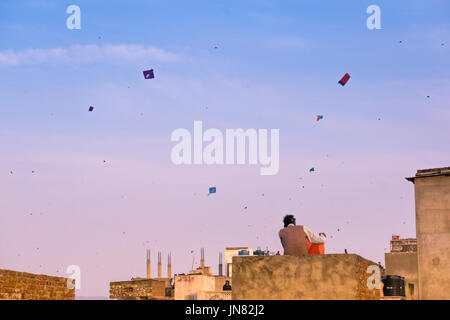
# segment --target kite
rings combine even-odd
[[[317,115],[317,121],[321,120],[322,118],[323,120],[323,115]]]
[[[347,73],[337,82],[343,86],[345,85],[350,78],[350,75]]]
[[[310,169],[309,172],[314,172],[315,170],[314,166],[313,168]]]
[[[209,194],[207,195],[214,193],[216,193],[216,187],[210,187],[209,190]]]
[[[95,107],[91,106],[89,108],[89,112],[92,112],[94,108]]]
[[[148,70],[144,71],[143,72],[145,79],[153,79],[154,77],[154,73],[153,69]]]
[[[430,98],[430,96],[427,96],[427,98]]]

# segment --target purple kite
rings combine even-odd
[[[153,79],[154,77],[154,73],[153,69],[148,70],[144,71],[143,72],[145,79]]]

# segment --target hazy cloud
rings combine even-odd
[[[296,36],[284,36],[280,37],[276,37],[267,39],[264,40],[264,44],[268,46],[275,47],[286,47],[300,49],[305,49],[311,47],[312,44],[310,40],[308,39],[301,38]]]
[[[47,49],[39,48],[30,48],[22,50],[6,50],[0,51],[0,66],[8,66],[35,65],[51,63],[68,63],[75,64],[99,62],[130,63],[144,60],[145,61],[154,60],[164,62],[172,62],[180,60],[181,56],[156,47],[136,45],[74,45],[67,48],[51,48]]]

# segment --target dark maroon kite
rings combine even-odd
[[[342,85],[343,86],[347,83],[350,78],[350,76],[347,72],[341,79],[338,83]]]

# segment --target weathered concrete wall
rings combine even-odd
[[[367,300],[380,298],[380,290],[376,289],[370,290],[367,286],[367,280],[370,275],[366,273],[368,266],[377,264],[354,254],[327,254],[326,255],[272,256],[233,257],[233,300],[272,300],[276,299],[285,300],[332,300],[336,299],[349,300],[356,299]]]
[[[211,295],[215,295],[220,296],[221,300],[225,295],[221,293],[226,280],[229,280],[232,286],[232,280],[230,277],[207,275],[198,274],[196,275],[179,275],[175,276],[175,300],[202,300],[209,299]],[[228,296],[228,293],[232,293],[228,291],[226,295]]]
[[[135,279],[137,280],[126,281],[110,282],[110,299],[127,300],[136,300],[158,298],[165,298],[165,288],[170,286],[170,279]]]
[[[417,236],[417,242],[419,290],[419,299],[450,299],[450,176],[441,175],[443,176],[415,177],[416,230]]]
[[[68,278],[34,274],[0,269],[0,300],[75,300],[75,289],[69,289],[67,286],[67,282]],[[72,278],[70,281],[74,281]]]
[[[397,252],[393,253],[385,253],[385,257],[386,275],[397,275],[401,276],[405,278],[405,294],[407,299],[413,300],[417,300],[419,296],[418,289],[417,259],[417,254],[414,252],[409,253],[407,252]]]
[[[201,293],[206,291],[209,292],[215,291],[215,277],[208,275],[196,274],[198,275],[179,275],[175,276],[175,300],[201,300]]]

